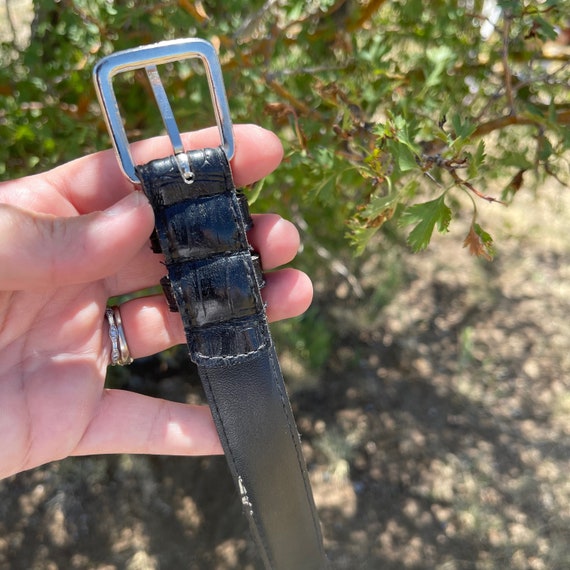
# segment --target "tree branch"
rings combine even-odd
[[[289,102],[296,111],[301,114],[307,116],[311,115],[311,110],[306,104],[299,100],[282,85],[274,79],[268,76],[264,78],[268,87],[269,87],[284,99]]]
[[[361,12],[357,19],[353,22],[348,25],[348,31],[352,32],[360,29],[379,9],[385,2],[387,0],[370,0],[367,5],[363,7]]]
[[[494,131],[513,125],[521,126],[526,125],[540,125],[542,122],[537,119],[528,116],[512,115],[507,115],[507,116],[496,118],[481,124],[476,128],[472,136],[475,137],[480,137],[488,134]],[[556,112],[556,122],[561,125],[566,125],[570,124],[570,109],[561,109]]]
[[[447,170],[457,185],[465,187],[478,197],[488,202],[494,203],[498,203],[504,205],[505,203],[491,196],[484,194],[475,188],[471,183],[467,181],[462,179],[453,168],[447,168]]]

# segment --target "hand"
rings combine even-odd
[[[108,390],[103,387],[111,349],[104,313],[108,298],[155,286],[165,271],[158,255],[151,253],[147,241],[153,227],[153,213],[143,193],[136,191],[120,171],[114,153],[107,151],[78,159],[44,174],[0,184],[0,435],[0,478],[70,455],[113,453],[138,453],[184,455],[216,454],[222,451],[208,408],[171,402],[119,390]],[[130,351],[135,358],[153,354],[185,341],[179,316],[169,312],[163,296],[150,296],[121,304],[121,316]],[[272,133],[251,125],[235,126],[236,154],[231,164],[237,186],[256,181],[276,168],[282,158],[282,146]],[[313,291],[308,276],[291,268],[267,273],[267,285],[263,291],[270,321],[301,314],[309,305]],[[293,225],[274,214],[254,216],[255,227],[248,233],[251,244],[260,252],[265,270],[270,270],[290,261],[298,250],[299,236]],[[138,164],[170,153],[168,140],[160,138],[133,144],[133,154]],[[217,130],[209,129],[186,136],[188,148],[216,146]]]

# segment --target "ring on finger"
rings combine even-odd
[[[105,313],[109,326],[109,335],[111,342],[111,365],[114,366],[116,365],[123,366],[131,364],[133,361],[127,342],[123,326],[119,306],[112,306],[107,308]]]

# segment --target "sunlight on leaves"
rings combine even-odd
[[[415,253],[424,249],[429,245],[434,229],[437,226],[439,233],[446,233],[451,219],[451,210],[445,203],[445,193],[436,199],[428,202],[413,205],[407,208],[402,215],[400,224],[404,226],[416,223],[416,225],[410,233],[407,242]]]

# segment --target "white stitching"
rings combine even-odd
[[[267,348],[267,343],[263,342],[258,348],[254,350],[249,352],[236,355],[220,356],[209,356],[205,354],[199,352],[195,352],[191,355],[196,359],[196,363],[200,364],[201,361],[206,362],[224,362],[231,363],[250,358],[255,356],[263,350]]]

